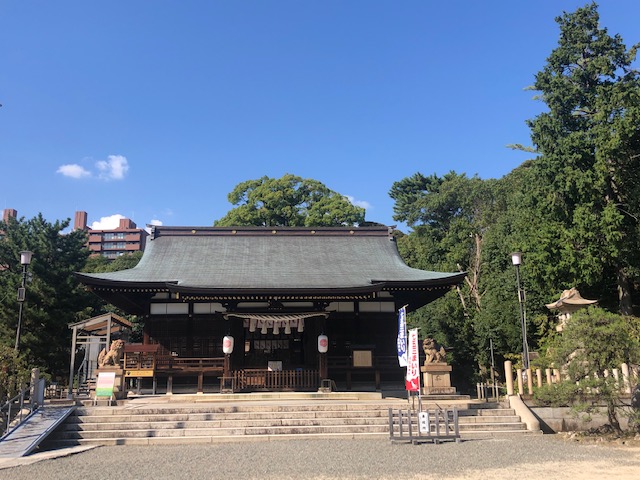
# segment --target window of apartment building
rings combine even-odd
[[[123,232],[119,232],[115,233],[111,232],[112,233],[105,233],[103,238],[105,241],[116,240],[124,239],[125,237],[125,233]]]
[[[107,242],[102,245],[105,250],[124,249],[126,248],[126,242]]]

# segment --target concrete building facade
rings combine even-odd
[[[148,234],[144,229],[138,228],[136,224],[131,220],[126,218],[120,219],[118,228],[110,230],[95,230],[87,227],[87,212],[81,211],[76,211],[74,219],[74,229],[79,229],[86,230],[88,234],[88,247],[92,254],[98,254],[111,259],[114,259],[122,255],[139,251],[144,251]]]

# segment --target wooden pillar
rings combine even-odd
[[[223,371],[223,377],[230,377],[231,367],[231,355],[229,354],[225,354],[224,358]]]
[[[328,367],[327,354],[325,353],[319,353],[319,372],[321,381],[328,378]]]
[[[198,374],[198,378],[197,382],[198,382],[197,388],[197,392],[198,394],[202,394],[203,392],[203,382],[204,372],[202,371],[201,370]]]
[[[67,398],[72,400],[73,396],[74,369],[75,361],[76,350],[77,340],[77,326],[74,326],[72,334],[72,342],[70,363],[69,384]]]
[[[111,336],[112,324],[111,322],[112,318],[110,313],[107,318],[107,322],[106,343],[106,347],[107,352],[110,350],[111,346]]]
[[[166,394],[168,395],[172,394],[172,389],[173,377],[172,375],[168,375],[167,379],[167,383]]]

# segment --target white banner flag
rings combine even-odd
[[[407,367],[407,341],[406,318],[406,305],[399,310],[398,319],[397,351],[398,359],[400,367]]]
[[[418,338],[418,328],[409,330],[408,346],[407,361],[408,361],[406,379],[406,390],[411,391],[419,391],[420,387],[420,381],[419,377],[420,373],[419,361]]]

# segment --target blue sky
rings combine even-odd
[[[585,1],[544,0],[530,1],[381,1],[267,1],[36,1],[0,0],[0,207],[18,209],[18,215],[30,218],[41,212],[49,221],[72,218],[76,210],[87,210],[90,224],[119,215],[133,219],[137,224],[210,225],[232,208],[226,196],[241,181],[288,173],[315,179],[367,208],[367,220],[393,225],[393,202],[387,195],[393,183],[417,172],[441,175],[451,170],[487,178],[502,177],[530,156],[505,147],[512,143],[530,144],[526,121],[544,108],[526,88],[559,40],[555,16],[583,5]],[[628,46],[640,40],[638,0],[604,0],[599,2],[602,25],[622,36]]]

